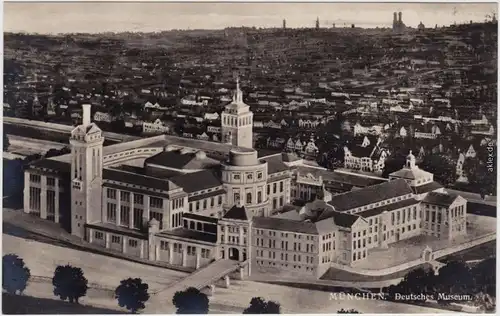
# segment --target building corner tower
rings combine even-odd
[[[104,138],[101,131],[96,124],[91,122],[91,104],[83,104],[82,124],[72,130],[70,139],[71,155],[71,233],[81,238],[85,238],[85,224],[97,222],[101,221],[102,203],[102,188],[103,148]]]
[[[253,148],[253,114],[250,110],[249,106],[243,102],[243,95],[239,85],[239,79],[237,79],[236,86],[236,90],[231,103],[226,106],[221,116],[221,138],[222,142],[230,144],[234,146],[248,148]]]

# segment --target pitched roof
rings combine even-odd
[[[153,164],[171,168],[176,169],[203,169],[212,167],[217,165],[220,163],[218,161],[211,158],[206,157],[204,154],[198,155],[198,153],[183,153],[180,151],[165,151],[157,154],[145,160],[145,164]]]
[[[352,226],[360,217],[356,215],[346,213],[342,213],[334,211],[330,211],[329,213],[329,217],[333,218],[334,221],[337,226],[348,228],[352,227]]]
[[[424,170],[417,167],[411,169],[406,167],[401,169],[390,174],[389,176],[412,180],[417,179],[426,178],[432,176],[432,173],[430,173]]]
[[[429,192],[426,196],[422,201],[422,202],[426,203],[440,206],[449,207],[459,196],[455,194],[443,193],[433,192]]]
[[[412,188],[415,194],[420,194],[425,193],[439,189],[444,187],[442,185],[435,181],[432,182],[424,185],[423,185]]]
[[[129,184],[143,186],[143,187],[155,189],[164,191],[168,191],[173,190],[179,188],[178,186],[169,180],[156,178],[134,173],[119,171],[121,170],[103,168],[103,179],[127,183]]]
[[[319,234],[315,224],[311,222],[301,222],[293,220],[271,217],[253,217],[253,227],[263,229],[275,230],[282,231],[298,233],[309,234]]]
[[[177,185],[183,188],[185,192],[189,193],[220,186],[222,185],[222,183],[213,170],[203,170],[197,172],[184,174],[170,178],[171,181]]]
[[[358,215],[364,218],[368,218],[369,217],[378,215],[384,212],[385,211],[389,211],[396,210],[401,208],[410,206],[415,205],[420,203],[419,201],[413,198],[409,198],[411,199],[407,199],[394,203],[388,204],[378,207],[374,208],[364,211],[356,213],[356,215]]]
[[[396,180],[390,181],[356,190],[341,194],[332,197],[332,200],[328,203],[333,206],[335,210],[340,212],[356,208],[362,206],[374,203],[408,194],[412,194],[412,190],[404,179],[398,179]]]
[[[223,219],[227,219],[242,220],[246,221],[250,219],[252,217],[251,216],[245,206],[239,206],[235,205],[230,209],[229,209],[223,217]]]
[[[289,170],[288,166],[283,163],[282,156],[280,155],[274,155],[276,156],[272,156],[261,159],[261,161],[263,161],[267,162],[268,166],[268,174],[272,174],[284,171]]]

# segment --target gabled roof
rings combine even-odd
[[[239,206],[235,205],[230,209],[229,209],[227,213],[223,216],[223,219],[227,219],[242,220],[246,221],[250,219],[252,217],[251,215],[245,207],[246,206]]]
[[[402,179],[385,182],[380,184],[367,187],[357,190],[338,195],[332,197],[332,200],[328,203],[333,206],[336,211],[340,212],[360,207],[366,205],[397,197],[413,193],[409,185]]]
[[[271,217],[253,217],[253,227],[256,228],[273,230],[290,232],[294,233],[313,234],[319,234],[315,224],[311,222],[301,222],[293,220]]]
[[[168,180],[170,180],[177,185],[183,188],[184,191],[188,193],[200,191],[206,189],[222,186],[222,183],[213,170],[204,170],[196,172],[192,173],[189,173],[173,177]]]
[[[391,177],[397,177],[399,178],[413,180],[418,179],[427,178],[432,176],[432,173],[430,173],[424,170],[417,167],[415,168],[406,168],[406,167],[394,172],[389,175]]]
[[[103,179],[107,180],[111,180],[145,187],[165,191],[170,191],[179,188],[176,184],[168,180],[151,177],[142,174],[138,174],[134,173],[121,171],[116,169],[103,168]]]
[[[202,169],[209,168],[215,166],[219,164],[219,162],[213,159],[206,157],[206,155],[195,153],[183,153],[180,151],[165,151],[157,154],[145,160],[145,164],[153,164],[171,168],[176,169]]]
[[[334,212],[330,212],[330,216],[334,221],[337,226],[348,228],[351,228],[354,223],[360,218],[359,216],[346,213],[342,213],[333,211]]]
[[[446,207],[448,207],[457,200],[460,196],[455,194],[443,193],[433,192],[429,192],[426,196],[421,202],[425,203]]]

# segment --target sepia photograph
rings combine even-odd
[[[498,2],[195,2],[87,1],[29,2],[3,1],[3,114],[2,311],[6,314],[382,314],[496,313]]]

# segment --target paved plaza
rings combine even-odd
[[[420,258],[424,249],[428,246],[434,251],[456,246],[496,231],[496,218],[471,214],[467,215],[467,235],[463,236],[459,236],[453,240],[438,239],[437,237],[423,235],[414,237],[391,244],[387,249],[378,248],[369,250],[369,260],[360,261],[351,265],[355,268],[374,270],[387,268]]]
[[[121,280],[131,277],[135,277],[142,278],[145,282],[149,284],[150,291],[154,292],[163,289],[169,285],[185,276],[186,273],[166,269],[132,262],[115,258],[38,242],[3,234],[2,247],[2,254],[14,253],[23,258],[26,264],[31,269],[31,274],[35,276],[52,277],[56,266],[68,264],[82,268],[85,275],[89,282],[101,285],[107,288],[113,289],[117,287]]]

